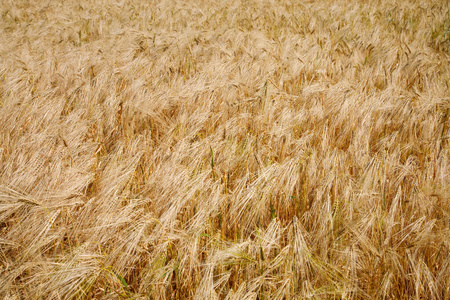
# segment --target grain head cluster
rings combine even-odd
[[[85,0],[61,1],[3,0],[0,7],[0,297],[10,299],[450,299],[450,59],[450,13],[448,1],[326,1],[261,0],[119,1]]]

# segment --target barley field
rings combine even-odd
[[[450,13],[448,1],[339,1],[249,0],[72,1],[2,0],[0,4],[0,281],[0,298],[9,299],[450,299]]]

